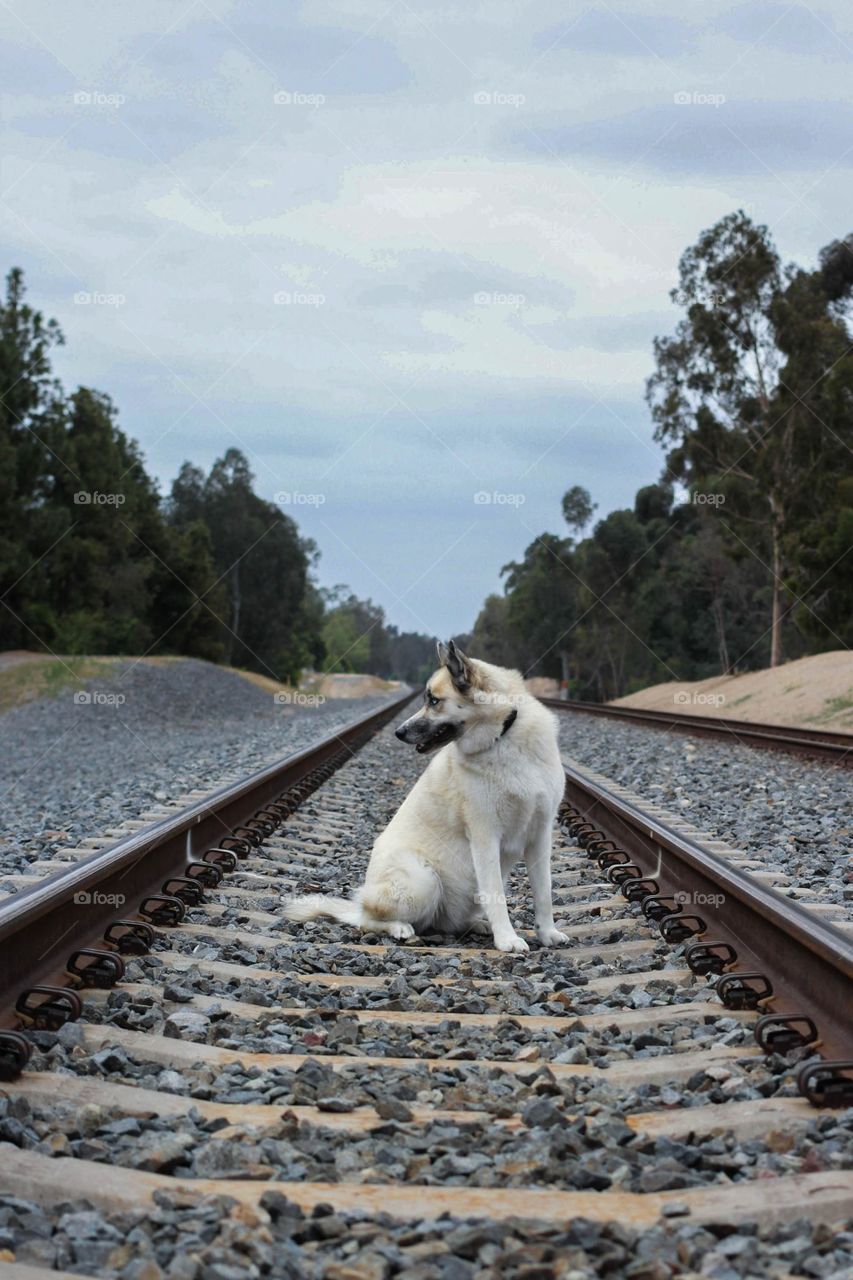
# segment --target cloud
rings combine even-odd
[[[759,4],[739,4],[723,13],[714,24],[714,29],[724,33],[737,41],[820,59],[853,61],[853,49],[849,33],[839,31],[835,16],[826,9],[781,3],[763,3]]]
[[[564,21],[535,34],[532,47],[543,54],[553,55],[569,51],[586,54],[597,54],[609,59],[623,57],[649,57],[670,58],[688,51],[696,42],[696,28],[676,17],[610,9],[595,9],[591,7],[576,16],[569,14]]]
[[[853,105],[809,99],[793,101],[733,101],[714,89],[680,89],[670,102],[582,123],[535,120],[513,130],[512,141],[517,149],[540,156],[600,160],[619,168],[629,165],[670,175],[742,177],[753,174],[821,171],[843,157],[849,149],[853,115]]]
[[[329,503],[297,516],[323,549],[323,581],[345,580],[386,605],[393,620],[410,627],[412,599],[430,631],[466,629],[503,563],[524,551],[531,529],[560,528],[560,495],[574,482],[590,488],[602,512],[631,503],[637,485],[655,479],[663,463],[642,398],[654,338],[676,322],[669,298],[680,252],[720,216],[741,205],[771,226],[785,257],[811,262],[820,246],[848,230],[850,16],[846,10],[713,0],[693,12],[675,0],[591,3],[569,14],[559,0],[493,0],[489,6],[389,5],[378,0],[319,0],[293,7],[274,2],[155,0],[144,6],[11,0],[2,15],[7,56],[5,210],[35,304],[60,319],[69,340],[55,361],[65,381],[104,387],[165,484],[188,455],[206,466],[232,444],[247,450],[262,492],[328,485]],[[524,510],[472,510],[473,491],[524,486]],[[77,306],[80,289],[123,296],[121,307]],[[426,575],[404,607],[394,597],[419,571]],[[430,567],[457,536],[466,550]],[[124,100],[74,102],[79,92]]]

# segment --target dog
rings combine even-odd
[[[511,867],[523,857],[530,878],[538,939],[548,948],[569,941],[554,924],[551,889],[551,849],[553,821],[564,792],[565,779],[560,757],[555,716],[526,690],[520,673],[467,657],[451,642],[438,645],[439,668],[427,682],[422,707],[396,730],[397,739],[435,756],[373,846],[364,883],[350,899],[314,895],[291,898],[283,908],[288,919],[302,921],[324,917],[403,940],[430,929],[456,934],[491,932],[497,950],[524,953],[530,948],[510,921],[504,885]]]

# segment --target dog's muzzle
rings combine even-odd
[[[459,737],[461,732],[461,727],[450,722],[433,724],[426,720],[416,717],[401,725],[395,732],[395,736],[402,742],[415,746],[417,752],[423,754],[436,750]]]

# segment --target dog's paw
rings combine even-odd
[[[478,935],[487,935],[491,934],[491,927],[485,918],[480,918],[470,921],[469,928],[471,932]]]
[[[494,937],[494,946],[500,951],[505,952],[524,953],[529,951],[529,945],[523,938],[516,934],[512,933],[502,937]]]
[[[412,938],[416,933],[412,925],[404,922],[392,922],[385,927],[385,931],[388,935],[397,940],[404,940]]]
[[[538,929],[537,932],[539,939],[543,946],[548,947],[561,946],[569,943],[569,936],[554,927],[546,929]]]

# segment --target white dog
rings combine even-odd
[[[490,932],[499,951],[526,952],[529,946],[515,931],[507,910],[505,883],[510,868],[523,856],[531,883],[538,937],[546,947],[568,941],[554,925],[551,894],[551,829],[565,786],[554,715],[526,691],[520,673],[466,657],[452,643],[439,645],[440,669],[429,679],[422,708],[399,727],[395,735],[421,752],[439,751],[374,844],[364,883],[351,900],[317,895],[291,898],[284,908],[287,918],[302,921],[324,916],[401,939],[432,927],[449,932]]]

